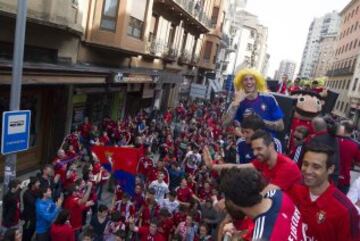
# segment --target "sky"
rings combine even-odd
[[[339,12],[352,0],[248,0],[246,10],[258,16],[261,24],[268,27],[268,52],[270,55],[270,65],[267,75],[273,77],[275,71],[279,66],[281,60],[286,59],[294,61],[297,66],[297,74],[301,61],[302,53],[305,46],[309,26],[314,18],[323,16],[325,14],[334,10]]]

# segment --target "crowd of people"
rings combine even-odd
[[[163,113],[155,110],[149,113],[142,110],[135,116],[128,116],[120,120],[113,120],[106,116],[101,123],[93,123],[88,118],[67,136],[53,161],[43,167],[39,174],[30,178],[26,189],[19,180],[12,180],[3,201],[2,226],[6,230],[2,240],[76,241],[117,241],[122,240],[161,241],[169,240],[188,241],[233,240],[281,240],[360,241],[359,215],[360,211],[360,179],[356,180],[350,188],[350,172],[352,165],[360,163],[360,152],[358,143],[350,137],[356,129],[349,120],[339,121],[329,116],[319,116],[312,120],[313,130],[301,126],[296,128],[293,137],[296,149],[289,151],[285,142],[277,138],[277,133],[284,131],[283,112],[256,72],[247,70],[236,77],[235,84],[238,88],[233,101],[229,107],[222,96],[211,101],[185,101]],[[96,155],[90,151],[93,146],[135,147],[141,150],[133,192],[127,192],[117,178],[102,165]],[[111,193],[111,202],[105,198],[104,191]]]

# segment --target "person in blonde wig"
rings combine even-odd
[[[254,69],[250,69],[246,68],[239,71],[236,75],[234,79],[235,96],[233,101],[230,105],[223,124],[227,124],[233,120],[237,121],[241,124],[243,118],[251,114],[258,114],[263,120],[267,129],[272,132],[282,131],[284,128],[283,117],[283,113],[276,100],[272,94],[268,91],[265,79],[261,73]]]

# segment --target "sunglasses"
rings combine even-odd
[[[301,141],[302,139],[303,138],[299,137],[294,136],[294,139],[298,141]]]

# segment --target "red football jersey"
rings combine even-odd
[[[340,161],[339,179],[338,181],[339,185],[348,186],[350,185],[350,170],[353,163],[354,162],[360,162],[360,153],[359,144],[354,141],[350,138],[346,137],[338,137]]]
[[[149,229],[149,227],[145,226],[139,228],[138,232],[140,235],[140,240],[143,241],[166,241],[166,240],[163,235],[161,235],[158,231],[155,235],[151,235]]]
[[[272,200],[272,204],[269,210],[262,214],[261,214],[254,219],[255,224],[253,234],[252,240],[284,241],[290,241],[288,240],[299,241],[305,241],[303,237],[302,230],[303,226],[301,216],[299,211],[289,197],[283,192],[279,190],[273,190],[265,195]]]
[[[349,199],[340,191],[334,186],[330,184],[326,191],[322,194],[314,201],[311,200],[310,195],[309,188],[302,185],[295,185],[289,193],[300,211],[302,219],[304,223],[306,232],[307,240],[326,241],[360,241],[359,223],[360,224],[359,216],[356,209]]]
[[[296,163],[287,157],[281,154],[278,154],[277,161],[274,167],[270,169],[267,163],[256,160],[251,162],[257,170],[261,172],[267,181],[272,184],[279,186],[283,191],[287,191],[294,184],[300,182],[301,178],[301,173]]]
[[[176,192],[177,192],[177,199],[181,202],[190,202],[193,194],[192,190],[188,187],[183,188],[179,187]]]

